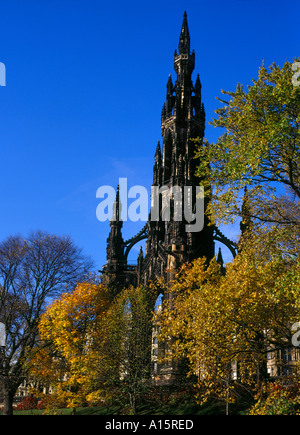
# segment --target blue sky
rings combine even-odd
[[[104,2],[93,0],[0,0],[0,61],[6,65],[6,87],[0,87],[1,176],[0,189],[0,241],[12,234],[27,234],[32,230],[39,229],[58,234],[67,234],[92,257],[99,268],[105,263],[106,240],[109,229],[109,222],[101,223],[96,218],[97,188],[103,184],[117,186],[119,177],[128,177],[128,186],[139,184],[151,188],[153,160],[157,142],[160,138],[160,115],[166,92],[166,83],[170,72],[175,80],[173,55],[178,43],[184,9],[187,11],[192,47],[196,53],[196,65],[194,75],[200,74],[207,121],[211,120],[219,104],[214,97],[221,96],[221,89],[234,90],[237,83],[250,84],[263,60],[267,66],[274,62],[280,65],[299,56],[299,30],[300,2],[270,0],[184,1],[137,1],[133,0]],[[127,222],[123,230],[125,239],[137,233],[144,224]],[[206,127],[207,140],[216,140],[217,132],[210,126]],[[227,228],[227,235],[232,235],[232,228]]]

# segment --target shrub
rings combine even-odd
[[[25,397],[16,407],[17,410],[27,410],[36,409],[37,407],[38,401],[36,398],[29,396]]]
[[[299,389],[299,385],[295,384],[292,386],[287,386],[283,385],[279,382],[274,382],[266,385],[264,389],[264,393],[252,407],[249,412],[250,415],[299,415],[299,406],[300,400]]]

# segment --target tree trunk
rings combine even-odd
[[[130,394],[130,403],[131,411],[132,415],[135,415],[136,413],[136,396],[135,392],[131,393]]]
[[[3,415],[13,415],[13,403],[14,393],[12,393],[8,387],[4,384],[3,387],[3,396],[4,402]]]
[[[13,382],[10,376],[4,375],[2,378],[3,398],[4,406],[3,411],[3,415],[13,415],[13,402],[17,389],[21,382]]]

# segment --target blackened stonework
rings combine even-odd
[[[179,39],[178,50],[175,50],[174,59],[175,81],[170,74],[167,83],[166,101],[162,105],[161,117],[162,147],[159,141],[154,154],[153,179],[151,201],[158,201],[160,208],[154,219],[150,212],[148,223],[133,237],[124,241],[122,235],[121,208],[119,190],[116,195],[113,217],[110,223],[110,232],[107,241],[107,261],[103,269],[103,282],[109,287],[112,297],[116,296],[124,287],[141,285],[146,286],[151,281],[162,278],[166,284],[170,282],[183,264],[204,256],[208,263],[215,255],[215,241],[225,244],[234,257],[238,248],[213,225],[209,225],[208,217],[204,216],[204,227],[198,231],[187,231],[186,225],[190,223],[186,219],[183,205],[188,198],[190,204],[196,204],[196,187],[201,185],[201,180],[195,176],[197,162],[195,158],[196,139],[198,144],[203,145],[205,125],[205,111],[201,96],[202,85],[198,74],[194,83],[192,77],[195,65],[195,52],[190,50],[190,37],[186,12],[183,21]],[[169,343],[161,343],[151,350],[151,373],[154,384],[176,385],[186,378],[185,361],[176,362],[170,359],[168,363],[160,364],[156,355],[165,356]],[[146,238],[146,248],[145,257],[141,247],[136,265],[129,265],[127,259],[132,246]],[[153,191],[164,189],[171,193],[170,204],[166,207],[170,212],[170,219],[165,218],[165,205],[162,194],[155,197]],[[222,273],[226,273],[220,249],[216,260],[221,264]],[[174,210],[180,210],[179,203],[181,204],[181,219],[175,218]],[[205,211],[209,199],[206,192],[204,206]],[[154,324],[152,335],[155,339],[156,324]],[[184,186],[190,186],[190,192],[185,192]],[[180,189],[180,202],[175,192]],[[167,294],[171,301],[173,295]],[[185,198],[184,193],[190,196]],[[155,307],[160,310],[161,306]]]
[[[166,101],[163,105],[161,114],[162,154],[159,145],[156,151],[154,168],[153,185],[171,187],[180,186],[183,194],[185,186],[193,186],[195,196],[195,187],[199,185],[201,181],[195,177],[196,166],[195,151],[195,143],[194,139],[198,138],[201,142],[204,136],[205,122],[205,113],[204,106],[201,100],[201,84],[199,74],[194,84],[192,80],[192,75],[195,64],[195,51],[190,52],[190,38],[186,12],[184,13],[178,48],[174,55],[174,67],[176,74],[176,80],[174,84],[170,74],[167,83],[167,90]],[[214,255],[213,229],[208,224],[206,219],[203,231],[195,232],[186,232],[186,222],[183,215],[182,221],[174,221],[172,214],[169,222],[160,221],[148,223],[149,232],[146,247],[146,254],[141,279],[145,285],[149,279],[162,275],[166,281],[170,280],[181,265],[186,262],[201,256],[211,259]],[[182,195],[182,204],[185,199]]]
[[[121,233],[122,223],[120,216],[120,209],[119,194],[117,193],[115,205],[115,213],[110,224],[111,229],[107,242],[107,262],[103,269],[105,282],[111,287],[114,294],[124,286],[140,284],[146,285],[152,279],[163,277],[166,282],[172,279],[182,264],[199,257],[206,257],[209,261],[214,255],[214,227],[208,225],[206,217],[203,230],[196,232],[186,232],[186,226],[187,222],[184,218],[180,221],[175,220],[172,212],[169,221],[163,220],[162,211],[157,222],[149,220],[142,230],[128,241],[124,241]],[[201,81],[198,73],[194,84],[192,78],[195,65],[195,52],[190,50],[190,37],[186,12],[184,14],[178,47],[174,55],[174,69],[177,77],[174,83],[170,74],[167,83],[166,99],[161,112],[161,123],[162,145],[158,142],[155,153],[153,171],[153,186],[181,187],[183,196],[185,186],[193,186],[193,199],[195,200],[196,186],[201,185],[201,180],[195,177],[195,173],[197,161],[194,157],[196,145],[194,139],[203,140],[205,127],[205,112],[203,103],[201,99]],[[127,261],[128,252],[134,244],[146,238],[146,253],[140,252],[136,266],[128,266]],[[171,210],[174,210],[174,199],[171,198]],[[185,199],[182,195],[182,205]]]

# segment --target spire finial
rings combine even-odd
[[[185,10],[183,18],[183,22],[180,36],[179,43],[179,47],[178,45],[179,50],[179,54],[186,53],[190,54],[190,37],[189,32],[187,18],[187,14]]]
[[[219,247],[218,255],[217,258],[217,262],[220,266],[221,268],[221,272],[223,276],[225,274],[225,270],[223,258],[221,248]]]
[[[115,201],[113,205],[113,215],[112,220],[113,222],[117,222],[121,221],[121,212],[122,206],[120,200],[120,187],[118,183],[117,189]]]
[[[161,147],[160,142],[159,140],[157,144],[155,156],[158,155],[156,156],[161,156]]]

